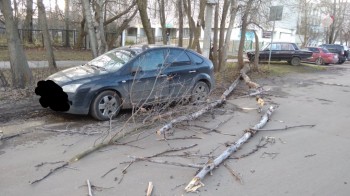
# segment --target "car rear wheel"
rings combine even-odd
[[[295,66],[300,65],[301,61],[302,60],[298,57],[293,57],[291,60],[291,65]]]
[[[114,117],[119,113],[121,106],[121,100],[119,96],[116,92],[110,90],[106,90],[98,94],[93,101],[91,105],[90,112],[90,113],[95,119],[103,121],[108,120]]]
[[[316,58],[315,64],[319,65],[323,65],[324,63],[323,59],[322,58],[318,58],[317,60]]]
[[[206,99],[209,93],[209,87],[205,82],[201,81],[200,81],[195,84],[193,89],[192,91],[191,98],[191,102],[195,102],[193,103],[200,102],[204,102]]]

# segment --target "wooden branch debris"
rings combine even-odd
[[[213,102],[207,106],[198,111],[193,113],[186,116],[181,116],[171,121],[158,130],[157,133],[158,135],[162,135],[164,134],[172,128],[174,124],[180,123],[180,122],[193,120],[214,108],[219,106],[225,103],[227,97],[236,87],[239,83],[240,82],[240,78],[243,78],[245,82],[248,86],[249,88],[260,89],[259,92],[262,91],[262,90],[259,84],[252,82],[248,76],[246,75],[250,70],[249,64],[247,62],[241,70],[240,69],[240,74],[239,76],[230,86],[222,95],[221,98]]]
[[[247,130],[243,136],[236,142],[230,146],[219,156],[214,160],[211,160],[203,166],[202,170],[195,176],[185,188],[186,192],[196,192],[198,188],[199,188],[205,185],[200,181],[204,178],[204,177],[216,167],[218,166],[225,160],[234,152],[238,150],[238,148],[248,140],[256,131],[253,130],[256,130],[261,129],[267,122],[272,114],[275,108],[272,106],[270,106],[267,111],[262,117],[258,124],[257,124],[252,128]]]
[[[146,196],[151,196],[153,189],[153,183],[151,182],[149,182],[147,191]]]
[[[88,195],[89,196],[93,196],[92,191],[91,185],[89,179],[87,179]]]
[[[32,182],[30,182],[30,184],[34,184],[39,182],[43,180],[48,177],[48,176],[61,169],[66,167],[67,165],[68,167],[69,162],[66,162],[60,166],[50,170],[50,172],[41,178],[36,180]]]

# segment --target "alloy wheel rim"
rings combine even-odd
[[[105,96],[100,100],[98,108],[102,115],[105,116],[110,117],[115,114],[115,113],[117,110],[117,101],[115,97],[111,96]]]

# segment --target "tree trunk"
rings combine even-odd
[[[166,29],[166,24],[165,9],[165,5],[164,0],[158,0],[159,8],[159,15],[162,32],[162,36],[163,42],[164,45],[168,44],[168,39]]]
[[[199,38],[200,40],[201,32],[202,22],[204,22],[204,14],[207,0],[200,0],[200,8],[196,25],[194,33],[194,37],[192,45],[190,48],[194,50],[195,49],[197,48],[197,52],[200,53],[201,53],[200,42]]]
[[[155,40],[152,28],[151,27],[150,19],[148,17],[147,8],[148,0],[137,0],[137,3],[140,16],[144,30],[146,34],[147,38],[149,44],[155,44]]]
[[[24,29],[23,36],[23,40],[27,41],[29,43],[33,43],[33,32],[32,34],[33,26],[33,13],[34,15],[33,8],[33,0],[27,0],[26,3],[26,15],[24,23],[23,27],[24,25],[23,31]]]
[[[246,7],[244,11],[244,13],[242,17],[241,37],[240,40],[238,54],[238,65],[237,69],[239,70],[243,68],[244,64],[243,59],[243,53],[245,41],[245,36],[247,29],[248,23],[248,19],[251,9],[252,5],[254,0],[249,0],[246,5]]]
[[[182,0],[178,0],[177,3],[178,12],[179,16],[179,30],[178,45],[179,47],[183,47],[183,9]]]
[[[74,48],[79,49],[83,48],[83,44],[85,36],[86,38],[87,32],[85,30],[85,21],[86,23],[85,15],[83,15],[83,18],[81,22],[80,23],[80,29],[79,34],[77,39],[77,43],[75,44]]]
[[[237,12],[238,12],[238,8],[239,9],[237,5],[237,1],[235,0],[231,0],[230,12],[230,20],[226,35],[225,40],[225,41],[222,47],[221,62],[221,67],[220,65],[221,70],[220,71],[226,67],[227,58],[228,54],[228,50],[231,39],[231,35]]]
[[[98,56],[108,51],[108,47],[107,44],[104,30],[103,11],[103,4],[104,0],[97,0],[99,1],[95,1],[95,25],[95,30],[97,41],[97,52]]]
[[[191,1],[189,0],[183,0],[183,3],[184,7],[188,20],[190,31],[190,35],[188,47],[189,49],[192,46],[194,33],[195,29],[195,23],[192,17],[191,12]]]
[[[65,12],[64,16],[65,24],[65,47],[70,47],[69,26],[69,2],[70,2],[69,0],[65,0]]]
[[[92,52],[93,58],[96,58],[98,56],[97,47],[97,40],[93,23],[93,19],[92,17],[90,4],[89,0],[82,0],[83,9],[84,13],[88,28],[88,33],[90,40],[90,47]]]
[[[272,114],[275,109],[273,106],[270,106],[267,111],[262,117],[260,121],[252,128],[247,131],[245,131],[244,135],[236,142],[235,142],[231,145],[221,154],[215,159],[210,161],[203,166],[202,170],[198,173],[197,174],[185,188],[186,192],[195,192],[201,187],[205,185],[200,181],[207,175],[205,174],[207,174],[213,170],[226,160],[231,154],[235,152],[247,141],[251,138],[256,131],[256,130],[260,129],[266,125]]]
[[[57,67],[52,48],[50,35],[49,34],[46,16],[45,8],[43,3],[42,0],[37,0],[38,11],[39,17],[39,23],[41,27],[42,32],[44,39],[44,44],[46,51],[46,55],[48,60],[49,68],[51,72],[57,71]]]
[[[214,67],[215,72],[219,71],[218,70],[218,33],[219,9],[219,2],[216,6],[214,14],[214,31],[213,40],[211,48],[211,55],[210,59],[212,60]]]
[[[225,0],[224,2],[222,14],[221,19],[220,27],[219,42],[219,55],[217,71],[223,70],[222,69],[223,55],[224,57],[223,52],[223,48],[225,37],[225,33],[226,19],[228,12],[229,7],[231,2],[229,0]]]
[[[258,71],[259,59],[260,52],[259,43],[259,38],[256,32],[257,31],[254,31],[255,41],[255,57],[252,69],[254,71]]]
[[[0,0],[0,8],[3,15],[5,19],[6,35],[7,40],[10,59],[12,78],[12,84],[14,87],[23,88],[28,85],[32,84],[33,80],[32,72],[29,68],[26,56],[23,49],[21,42],[19,38],[18,29],[16,24],[12,13],[11,0]]]

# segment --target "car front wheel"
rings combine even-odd
[[[300,65],[301,61],[302,60],[298,57],[293,57],[291,60],[291,65],[295,66]]]
[[[193,89],[192,92],[191,97],[191,101],[195,103],[198,102],[204,102],[206,99],[209,93],[209,86],[204,82],[200,81],[195,84]]]
[[[319,65],[323,65],[324,63],[323,59],[322,58],[318,58],[317,60],[316,58],[315,64]]]
[[[103,121],[112,119],[114,117],[119,113],[121,106],[121,100],[119,96],[116,92],[110,90],[106,90],[98,94],[93,101],[91,105],[90,112],[90,113],[95,119]]]

